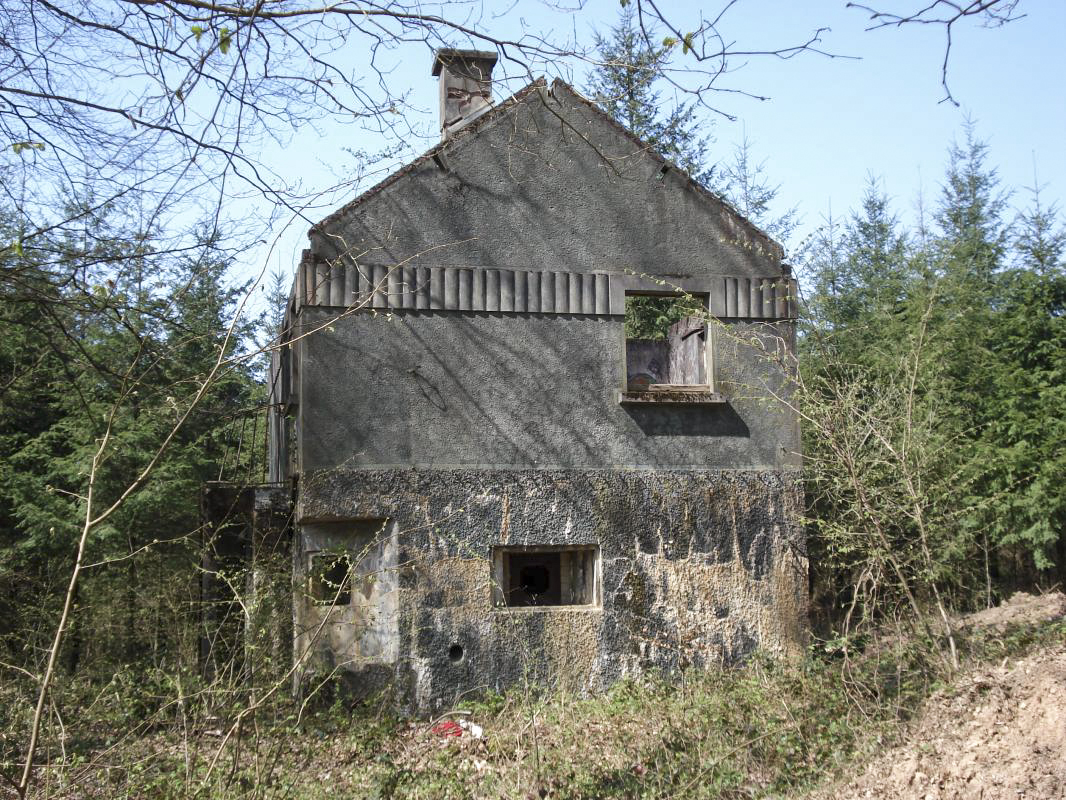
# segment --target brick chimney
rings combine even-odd
[[[439,76],[440,96],[440,115],[442,139],[444,139],[491,107],[491,74],[497,59],[496,52],[458,49],[441,49],[436,52],[432,72],[432,76]]]

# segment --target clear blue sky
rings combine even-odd
[[[989,163],[997,168],[1004,187],[1016,189],[1011,201],[1018,207],[1029,201],[1022,187],[1033,186],[1035,162],[1045,201],[1062,203],[1066,193],[1066,1],[1023,0],[1017,11],[1025,17],[992,30],[967,20],[956,27],[947,79],[960,107],[942,101],[941,69],[945,40],[941,26],[916,26],[867,32],[868,16],[838,0],[741,0],[725,15],[721,28],[738,49],[769,49],[803,42],[816,28],[827,27],[818,46],[847,58],[830,58],[807,52],[789,60],[761,57],[734,60],[718,86],[770,97],[765,102],[727,93],[713,99],[737,121],[707,113],[706,120],[715,141],[711,157],[725,161],[745,131],[773,182],[780,184],[780,208],[798,207],[803,223],[793,242],[812,230],[830,210],[840,218],[859,204],[868,174],[880,177],[902,220],[911,222],[920,190],[929,209],[936,205],[949,143],[960,134],[965,117],[974,119],[978,136],[990,144]],[[308,129],[278,155],[279,170],[301,175],[306,186],[323,188],[353,176],[356,161],[345,149],[379,150],[390,142],[349,127],[322,126],[318,133]],[[503,17],[479,10],[482,27],[503,38],[532,32],[589,43],[595,29],[605,30],[617,19],[619,0],[587,0],[578,11],[552,13],[541,4],[522,0]],[[408,118],[426,137],[407,140],[406,159],[434,144],[437,108],[436,80],[430,76],[431,56],[425,43],[412,43],[378,55],[394,91],[410,89]],[[296,223],[269,258],[271,268],[291,269],[305,240],[306,224]],[[663,3],[682,28],[694,28],[700,12],[715,14],[722,4]],[[355,184],[324,195],[319,208],[307,211],[316,220],[358,193]],[[564,76],[581,88],[588,68],[578,62],[537,69]],[[503,65],[511,83],[497,91],[497,99],[524,84],[527,78],[513,65]],[[918,7],[922,3],[881,0],[879,4]],[[364,186],[384,175],[367,175]]]
[[[867,173],[882,178],[902,217],[910,219],[920,189],[930,208],[937,200],[949,143],[958,135],[967,116],[976,122],[977,135],[989,143],[989,164],[995,166],[1005,187],[1033,186],[1035,162],[1041,184],[1047,184],[1042,201],[1066,197],[1066,3],[1050,0],[1031,0],[1018,6],[1028,16],[995,30],[964,23],[955,31],[948,75],[949,86],[960,107],[942,101],[941,66],[944,49],[943,29],[915,26],[866,32],[867,16],[835,2],[794,3],[751,0],[743,5],[749,13],[761,7],[766,30],[787,40],[818,18],[833,29],[823,35],[825,46],[835,52],[861,56],[861,61],[804,57],[774,64],[754,63],[734,77],[773,99],[736,109],[788,204],[799,206],[809,228],[831,209],[836,216],[859,204]],[[717,125],[720,143],[736,139],[738,123]],[[1029,196],[1021,190],[1012,199],[1025,204]]]

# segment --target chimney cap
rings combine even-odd
[[[440,76],[442,68],[460,62],[487,61],[490,69],[499,60],[496,51],[482,51],[470,49],[443,48],[436,51],[431,76]]]

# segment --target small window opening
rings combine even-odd
[[[494,553],[494,568],[496,573],[494,583],[495,604],[499,606],[526,607],[574,605],[594,605],[596,601],[596,547],[572,547],[568,548],[497,548]]]
[[[707,296],[634,294],[626,296],[625,310],[626,360],[626,392],[670,391],[679,389],[714,391],[708,346]]]
[[[343,606],[349,605],[351,601],[351,581],[352,565],[349,554],[324,552],[311,555],[310,574],[310,592],[315,604]]]

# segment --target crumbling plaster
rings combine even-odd
[[[528,682],[581,690],[600,690],[618,678],[645,670],[735,663],[758,647],[781,654],[796,653],[803,644],[806,562],[802,533],[796,524],[800,494],[794,474],[768,471],[570,470],[370,470],[334,469],[306,475],[297,510],[300,520],[390,519],[397,540],[397,659],[392,663],[347,654],[356,685],[362,668],[390,671],[402,702],[414,710],[433,710],[454,701],[460,693],[480,688],[498,689]],[[595,607],[493,608],[491,550],[496,545],[594,544],[600,546],[602,603]],[[448,652],[456,643],[463,648],[463,658],[455,663]]]

